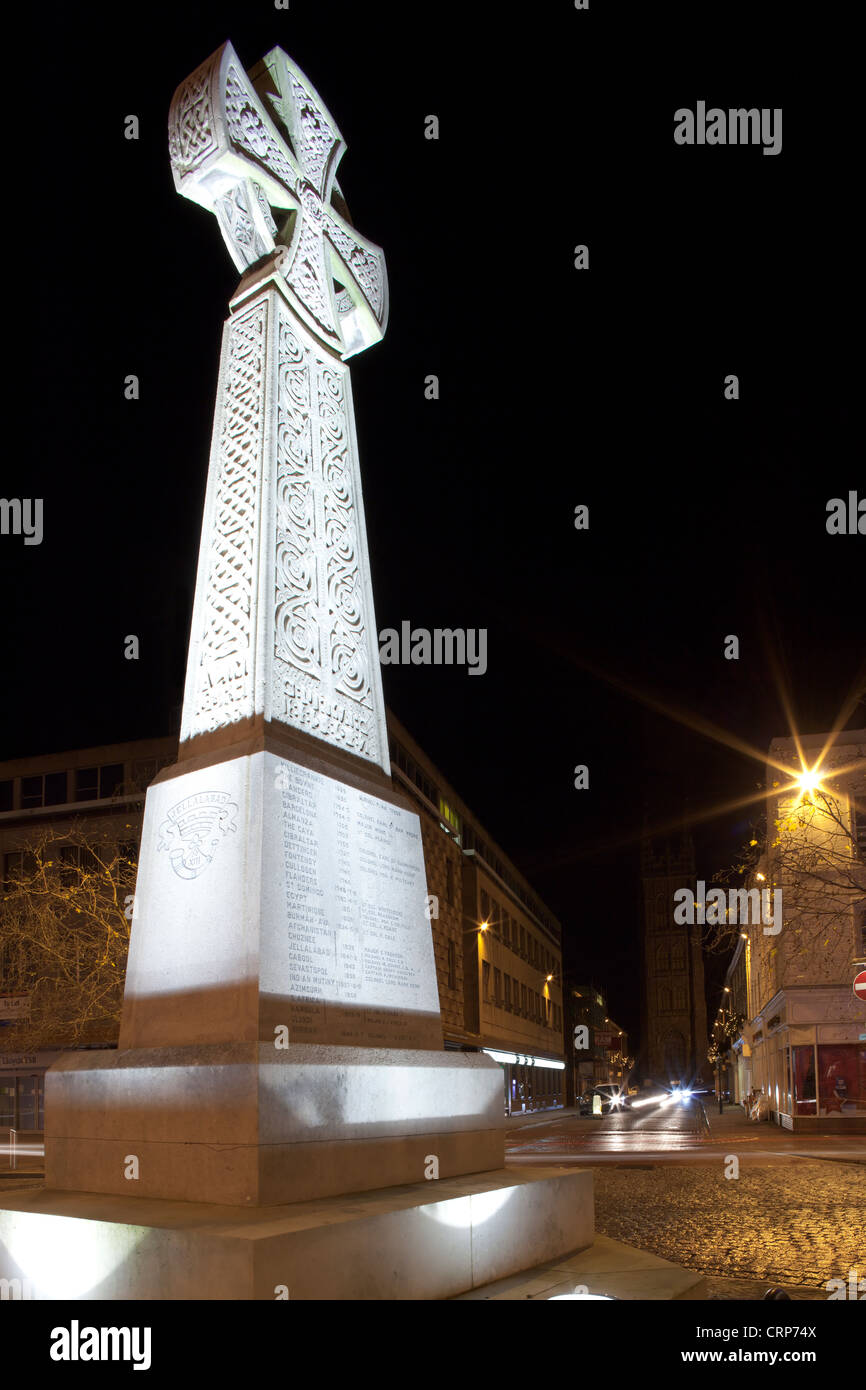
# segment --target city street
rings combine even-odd
[[[866,1276],[866,1252],[862,1216],[866,1187],[866,1137],[795,1135],[768,1123],[749,1123],[738,1107],[728,1107],[722,1116],[710,1097],[704,1110],[698,1102],[583,1118],[572,1111],[544,1119],[530,1116],[510,1121],[506,1140],[508,1165],[591,1165],[594,1169],[597,1231],[706,1274],[711,1298],[760,1298],[770,1285],[782,1285],[793,1298],[828,1298],[827,1281],[848,1278],[852,1268]]]
[[[698,1098],[683,1104],[653,1105],[597,1116],[580,1116],[573,1110],[510,1118],[506,1139],[508,1163],[579,1162],[645,1162],[650,1158],[688,1162],[715,1161],[735,1143],[741,1160],[781,1161],[793,1155],[866,1161],[866,1136],[811,1135],[795,1134],[768,1122],[750,1123],[739,1107],[726,1107],[721,1117],[713,1097],[706,1097],[702,1105]]]

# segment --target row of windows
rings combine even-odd
[[[491,968],[490,961],[482,961],[482,993],[485,1001],[537,1023],[561,1031],[562,1016],[560,1007],[547,996],[531,989],[526,985],[495,967]]]
[[[540,903],[530,894],[502,860],[492,852],[484,840],[471,826],[467,825],[464,831],[464,847],[475,851],[505,884],[517,900],[522,903],[532,915],[536,917],[558,938],[560,930],[548,916]]]
[[[112,798],[124,790],[131,791],[143,790],[155,776],[158,770],[172,760],[154,758],[134,760],[130,766],[130,783],[125,787],[125,770],[123,762],[71,770],[72,784],[70,797],[69,772],[63,770],[20,777],[19,808],[30,809],[66,804],[70,801],[81,802]],[[15,779],[0,780],[0,811],[15,810]]]
[[[409,780],[415,784],[431,806],[438,808],[441,827],[466,849],[474,850],[507,886],[514,895],[529,911],[546,925],[552,933],[558,936],[558,930],[555,925],[547,916],[542,906],[519,881],[509,867],[490,848],[474,827],[462,823],[460,816],[443,798],[438,788],[426,773],[391,735],[389,741],[389,751],[392,764],[400,769]]]
[[[548,974],[554,974],[558,966],[558,962],[550,951],[534,936],[532,932],[506,911],[504,907],[482,889],[480,896],[481,918],[509,949],[520,956],[532,965]]]
[[[127,859],[134,865],[138,857],[138,844],[131,841],[98,847],[98,854],[86,846],[76,845],[60,846],[56,851],[56,863],[62,878],[73,882],[78,870],[91,872],[100,871],[103,866],[97,854],[102,855],[105,863],[109,864],[116,854]],[[37,858],[31,851],[9,851],[2,856],[2,880],[4,885],[32,875],[38,867]]]
[[[416,785],[426,800],[434,806],[438,806],[440,800],[438,789],[425,773],[408,754],[393,738],[389,738],[389,751],[391,762],[399,768],[404,773],[406,777]]]

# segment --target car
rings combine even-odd
[[[601,1103],[601,1114],[609,1114],[612,1109],[615,1113],[628,1107],[629,1097],[620,1086],[612,1083],[600,1083],[590,1088],[579,1097],[578,1106],[580,1115],[586,1115],[594,1113],[593,1102],[595,1096],[599,1096]]]

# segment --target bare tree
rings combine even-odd
[[[4,1048],[24,1051],[115,1042],[117,1037],[134,900],[136,862],[132,845],[118,844],[109,831],[101,837],[80,821],[67,826],[42,828],[23,848],[22,863],[4,884],[0,906],[0,992],[28,995],[30,1017],[2,1030]]]
[[[766,815],[756,821],[735,865],[714,874],[713,883],[748,885],[751,891],[782,892],[782,927],[790,960],[810,954],[817,948],[832,955],[836,946],[844,950],[852,928],[853,909],[866,902],[866,865],[856,835],[856,823],[866,824],[866,807],[854,797],[837,797],[824,788],[817,789],[777,802],[777,814],[771,822]],[[731,950],[742,928],[727,911],[718,922],[708,924],[704,946],[709,951]]]

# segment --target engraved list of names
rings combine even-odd
[[[426,885],[419,819],[409,812],[309,769],[280,760],[277,779],[284,874],[282,913],[282,991],[289,995],[289,1025],[291,1042],[379,1046],[441,1048],[439,1005],[430,926],[425,913]]]

